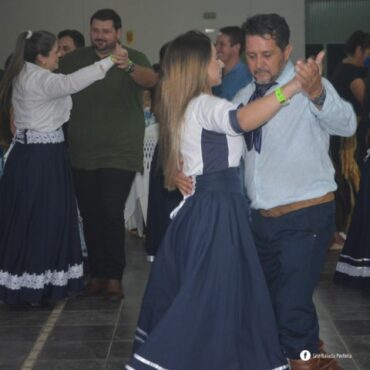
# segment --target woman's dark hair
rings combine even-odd
[[[346,42],[345,47],[345,53],[348,55],[354,55],[357,47],[359,47],[363,50],[370,48],[370,34],[364,32],[360,30],[356,30],[358,31],[353,32],[350,36]]]
[[[38,31],[34,32],[30,31],[25,31],[18,36],[15,49],[9,60],[3,77],[0,83],[0,108],[2,111],[9,112],[11,105],[11,97],[13,80],[21,71],[25,62],[36,63],[37,56],[40,55],[47,57],[52,49],[56,42],[56,36],[47,31]],[[7,124],[1,119],[0,125],[2,126]]]
[[[289,44],[290,36],[290,30],[288,25],[285,19],[277,14],[274,13],[270,14],[261,14],[248,18],[242,26],[242,30],[245,37],[250,35],[264,37],[268,34],[275,41],[277,45],[281,50],[285,50],[286,46]]]
[[[166,43],[162,45],[159,51],[159,65],[161,65],[163,61],[167,48],[169,44],[169,42],[166,42]]]
[[[91,16],[90,21],[90,25],[92,24],[93,20],[97,20],[104,21],[111,20],[113,23],[114,28],[117,30],[121,28],[122,28],[122,24],[120,16],[112,9],[106,8],[105,9],[101,9],[97,11]]]
[[[85,39],[82,33],[76,30],[66,29],[67,30],[60,31],[57,36],[58,39],[60,39],[64,37],[70,37],[73,41],[77,49],[85,46]]]

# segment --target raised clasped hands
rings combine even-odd
[[[306,60],[307,61],[298,60],[295,65],[296,73],[295,79],[301,84],[301,90],[307,94],[310,99],[314,99],[320,95],[323,89],[322,81],[321,77],[322,73],[323,60],[325,55],[325,51],[320,51],[315,58],[311,57]]]
[[[119,68],[123,69],[127,69],[129,62],[128,53],[126,49],[122,47],[122,45],[118,43],[117,43],[115,48],[112,54],[112,60],[117,66]]]

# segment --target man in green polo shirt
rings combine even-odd
[[[123,292],[121,283],[125,262],[124,242],[125,232],[123,214],[126,201],[136,172],[142,170],[143,158],[144,118],[142,104],[142,91],[155,85],[157,77],[145,55],[133,49],[127,48],[127,61],[124,70],[114,67],[108,72],[105,79],[98,81],[79,93],[73,95],[73,104],[68,129],[68,139],[77,199],[83,221],[85,238],[88,252],[91,275],[87,288],[89,294],[105,293],[109,298],[123,298]],[[90,22],[90,37],[92,46],[78,49],[67,55],[60,62],[60,71],[67,74],[86,66],[111,54],[121,36],[121,19],[113,9],[100,9],[92,16]]]

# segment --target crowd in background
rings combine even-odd
[[[198,32],[188,32],[165,44],[159,54],[159,63],[152,67],[144,53],[121,44],[121,19],[113,9],[101,9],[92,15],[90,22],[90,46],[85,46],[84,36],[77,30],[63,30],[56,36],[46,31],[25,31],[19,35],[16,47],[1,72],[0,173],[0,301],[9,304],[41,304],[65,299],[69,294],[102,295],[111,300],[124,299],[122,280],[126,264],[124,208],[136,173],[142,171],[144,131],[149,116],[160,122],[160,138],[151,164],[146,239],[147,252],[155,261],[143,302],[133,355],[126,369],[139,368],[148,361],[175,369],[179,357],[184,361],[178,369],[198,369],[186,354],[192,351],[195,337],[201,346],[199,332],[190,329],[194,311],[199,313],[199,327],[214,329],[217,337],[207,351],[196,355],[201,370],[203,361],[213,359],[215,369],[231,357],[238,357],[240,343],[224,346],[223,331],[235,330],[243,341],[255,343],[252,351],[243,351],[244,363],[253,363],[256,368],[287,368],[286,357],[292,369],[340,369],[331,358],[301,362],[300,353],[304,348],[315,354],[324,350],[318,336],[318,323],[315,308],[311,300],[328,248],[341,250],[334,281],[355,287],[370,288],[370,199],[369,194],[370,166],[367,151],[370,147],[370,33],[355,31],[345,43],[346,56],[327,80],[322,75],[323,54],[292,64],[289,27],[283,18],[275,14],[253,16],[242,26],[227,26],[220,29],[213,46],[208,37]],[[239,305],[247,308],[250,324],[248,335],[235,315]],[[78,210],[82,219],[88,257],[83,267],[78,219]],[[313,261],[310,268],[292,272],[302,261]],[[297,287],[304,292],[289,303],[289,296]],[[240,245],[236,251],[225,250],[225,240],[228,245]],[[247,291],[256,300],[253,304],[243,296]],[[220,324],[222,317],[228,322],[228,329]],[[308,327],[301,328],[303,316]],[[213,198],[212,191],[223,196]],[[217,281],[222,269],[223,281]],[[204,210],[213,211],[205,217]]]

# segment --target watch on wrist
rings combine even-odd
[[[324,86],[321,92],[318,96],[313,99],[310,99],[312,103],[316,105],[317,106],[323,106],[324,103],[326,98],[326,90]]]
[[[126,69],[124,69],[125,72],[129,74],[130,74],[134,71],[135,67],[135,63],[133,62],[129,59],[128,61],[128,65]]]

